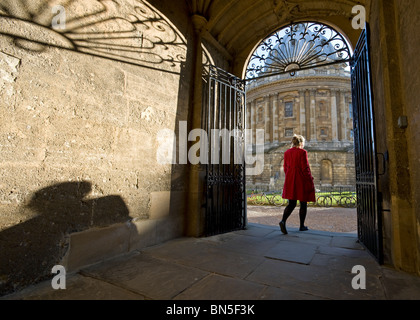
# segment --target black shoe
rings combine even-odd
[[[304,226],[305,227],[300,227],[299,231],[308,231],[309,230],[308,227]]]
[[[281,232],[284,234],[288,234],[285,224],[285,222],[281,221],[279,224]]]

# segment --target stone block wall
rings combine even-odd
[[[418,17],[418,13],[420,9],[420,2],[411,0],[405,1],[396,1],[399,18],[398,22],[399,24],[397,28],[401,38],[401,74],[405,88],[404,95],[405,107],[403,116],[407,116],[408,126],[406,129],[407,151],[409,157],[409,161],[408,165],[410,169],[411,191],[413,218],[413,227],[415,236],[417,252],[416,256],[417,260],[413,264],[417,265],[412,268],[420,276],[420,158],[419,156],[420,152],[418,147],[420,142],[419,128],[420,124],[420,106],[418,100],[418,89],[420,86],[420,76],[418,72],[413,72],[418,66],[416,59],[416,53],[420,45],[420,37],[417,31],[420,26],[420,21]]]
[[[418,13],[420,8],[420,2],[412,0],[408,1],[393,0],[386,3],[376,0],[371,2],[371,12],[369,20],[371,31],[371,40],[370,47],[375,119],[377,152],[385,155],[385,169],[380,159],[380,167],[384,174],[379,177],[378,188],[382,198],[382,209],[381,216],[383,223],[383,242],[385,263],[411,273],[420,274],[420,165],[418,144],[419,140],[418,128],[420,116],[420,109],[418,103],[418,89],[420,85],[420,77],[417,71],[418,64],[415,58],[419,45],[419,36],[416,31],[419,25]],[[407,127],[401,121],[405,116],[407,121]]]
[[[341,152],[328,150],[322,151],[314,151],[308,150],[308,158],[315,185],[318,187],[327,186],[338,186],[355,187],[356,181],[354,152]],[[255,176],[247,175],[247,190],[272,191],[281,191],[283,188],[285,176],[283,169],[283,164],[284,152],[289,147],[282,147],[275,151],[265,153],[264,158],[264,171],[259,175]],[[322,172],[322,166],[324,161],[328,162],[331,166],[329,174],[330,179],[326,179]]]
[[[55,16],[48,1],[38,1],[30,6],[19,6],[17,1],[0,4],[0,30],[0,158],[0,294],[50,276],[52,265],[63,263],[71,270],[125,252],[161,242],[183,234],[185,183],[185,167],[159,163],[156,156],[159,148],[158,133],[165,128],[176,132],[178,122],[187,120],[189,100],[190,67],[187,61],[189,26],[185,17],[187,9],[169,1],[158,1],[159,5],[166,6],[177,18],[165,16],[147,1],[113,1],[80,0],[62,3],[67,18],[65,29],[54,30],[51,23]]]

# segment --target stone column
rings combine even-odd
[[[311,139],[311,124],[310,120],[311,118],[310,99],[310,91],[307,89],[305,89],[304,94],[305,100],[304,98],[305,113],[306,121],[305,125],[306,137],[305,137],[309,142]]]
[[[278,122],[279,130],[278,137],[279,141],[283,140],[284,136],[284,110],[283,99],[280,98],[280,94],[278,97]],[[280,123],[281,121],[281,125]]]
[[[337,108],[337,91],[335,90],[331,90],[331,116],[332,136],[332,140],[336,142],[338,141],[338,127]]]
[[[273,96],[272,117],[273,131],[273,137],[272,141],[275,142],[275,141],[279,141],[279,135],[278,116],[278,95],[276,94],[274,95]]]
[[[245,129],[250,129],[251,127],[251,109],[252,103],[248,101],[246,105],[246,124]]]
[[[310,92],[310,114],[311,112],[310,121],[311,129],[310,140],[316,142],[317,140],[316,115],[316,89],[311,89]]]
[[[271,143],[274,141],[273,136],[274,130],[273,125],[274,127],[273,118],[273,95],[269,95],[268,100],[268,118],[269,136],[270,134],[269,142]]]
[[[347,123],[349,115],[349,109],[347,104],[346,106],[346,98],[345,100],[346,91],[342,90],[340,93],[340,108],[342,116],[341,115],[342,122],[341,129],[342,127],[342,132],[341,139],[344,141],[348,141],[348,135],[347,131],[348,131]]]
[[[249,138],[248,134],[251,133],[251,140],[252,138],[252,130],[251,132],[252,126],[252,120],[251,122],[252,117],[251,116],[252,102],[248,101],[247,100],[246,109],[246,122],[245,126],[246,142],[247,144]]]
[[[306,122],[306,117],[305,98],[305,92],[302,90],[300,90],[299,92],[300,98],[299,96],[300,110],[300,131],[303,136],[306,137],[307,133]]]
[[[256,137],[256,102],[254,99],[251,103],[251,118],[250,127],[252,135],[252,143],[255,141]]]
[[[265,142],[270,142],[271,137],[270,134],[270,97],[271,96],[267,95],[265,97],[264,95],[265,115]]]
[[[204,233],[206,212],[202,195],[204,191],[206,173],[202,166],[189,164],[188,192],[187,196],[188,206],[186,217],[187,224],[185,232],[187,236],[196,237],[201,237]],[[194,82],[191,103],[189,107],[190,119],[189,129],[201,127],[202,103],[202,52],[202,30],[204,30],[207,20],[203,17],[195,14],[192,18],[194,29],[192,60],[194,58]]]

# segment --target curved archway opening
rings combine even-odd
[[[355,195],[355,169],[352,111],[352,97],[349,64],[353,50],[346,36],[338,32],[335,28],[321,22],[303,21],[288,25],[272,33],[261,42],[250,55],[243,74],[247,82],[247,129],[251,129],[252,143],[256,142],[255,130],[264,130],[264,162],[262,174],[258,176],[247,177],[247,190],[253,200],[258,199],[257,203],[248,202],[248,222],[277,225],[288,202],[281,197],[285,177],[279,174],[278,164],[283,157],[285,151],[290,148],[290,142],[294,134],[304,135],[307,141],[306,147],[317,193],[317,202],[311,205],[307,217],[309,228],[325,231],[357,233],[357,215]],[[298,213],[291,216],[294,226],[299,226]]]

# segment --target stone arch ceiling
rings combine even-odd
[[[293,21],[306,20],[316,20],[332,24],[347,35],[353,46],[356,44],[360,31],[352,29],[351,22],[353,17],[352,8],[356,5],[364,5],[369,12],[370,0],[353,1],[349,0],[186,0],[193,15],[197,15],[205,18],[205,24],[202,30],[225,49],[225,55],[234,61],[233,70],[239,71],[257,44],[265,37],[279,28]]]

